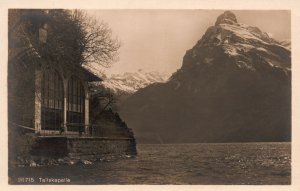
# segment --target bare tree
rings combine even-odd
[[[98,84],[93,84],[90,84],[90,91],[91,93],[90,98],[91,96],[90,104],[90,108],[93,112],[92,111],[91,121],[92,123],[96,121],[99,116],[104,112],[109,109],[112,109],[114,105],[117,101],[117,97],[111,90],[104,87]]]
[[[82,64],[87,63],[95,63],[100,65],[104,67],[110,67],[113,61],[116,61],[119,47],[120,49],[120,42],[116,39],[112,39],[112,32],[107,23],[104,22],[88,16],[83,11],[75,10],[73,13],[73,17],[75,21],[79,24],[82,31],[84,31],[84,36],[82,45],[83,55],[81,62]]]
[[[107,23],[98,20],[89,16],[82,10],[57,10],[9,10],[9,32],[10,50],[17,50],[12,48],[19,44],[18,48],[22,48],[22,52],[11,51],[13,54],[10,58],[20,57],[20,60],[24,60],[24,56],[38,56],[54,60],[69,67],[75,64],[84,65],[96,64],[105,67],[110,67],[114,61],[116,61],[118,57],[118,51],[120,47],[120,42],[112,37],[112,32]],[[39,29],[44,27],[47,32],[47,43],[41,43],[39,36]]]

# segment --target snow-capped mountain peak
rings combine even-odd
[[[156,71],[148,72],[144,71],[141,69],[137,70],[139,71],[133,72],[126,72],[122,74],[114,74],[109,77],[102,82],[101,83],[104,87],[109,89],[113,91],[115,93],[128,93],[130,94],[135,92],[140,89],[145,87],[151,84],[156,83],[166,82],[169,76],[166,74],[160,73]]]
[[[253,67],[253,53],[259,57],[264,57],[268,64],[272,67],[276,67],[288,70],[290,69],[290,49],[288,43],[282,43],[270,37],[267,32],[263,32],[257,27],[249,26],[238,22],[234,14],[229,11],[227,11],[219,16],[214,26],[209,27],[204,35],[192,49],[188,50],[186,56],[190,61],[185,62],[184,65],[189,65],[189,63],[204,64],[212,64],[207,60],[211,60],[216,57],[215,53],[220,56],[224,54],[229,56],[236,65],[236,67],[254,71],[256,67]],[[216,51],[213,54],[212,50]],[[286,55],[284,56],[277,56],[279,55]]]

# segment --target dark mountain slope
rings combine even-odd
[[[168,83],[154,84],[140,90],[128,98],[121,107],[121,114],[129,126],[134,129],[138,141],[143,142],[232,142],[255,141],[289,141],[291,134],[291,65],[290,50],[285,48],[279,43],[257,28],[238,23],[235,15],[228,11],[218,17],[215,26],[210,27],[194,47],[186,52],[181,69],[174,73]]]

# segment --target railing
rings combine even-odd
[[[131,130],[126,127],[122,126],[106,127],[108,126],[98,125],[88,125],[77,123],[67,123],[66,126],[67,131],[66,132],[63,124],[61,128],[51,129],[42,129],[40,125],[41,124],[37,124],[37,129],[40,129],[36,132],[34,128],[10,122],[9,121],[9,125],[13,128],[22,133],[35,133],[35,132],[40,136],[65,136],[86,137],[96,137],[117,138],[132,138],[133,134]]]
[[[37,128],[37,134],[41,136],[79,136],[83,136],[85,133],[85,129],[86,125],[79,123],[69,123],[65,124],[61,124],[61,126],[57,127],[43,128],[40,124],[36,124]]]
[[[89,125],[88,129],[89,133],[88,132],[89,136],[94,137],[105,137],[110,138],[108,137],[121,138],[131,138],[133,137],[133,133],[132,133],[131,129],[130,129],[123,127],[119,126],[112,128],[114,127],[110,127],[98,125]]]
[[[14,129],[11,130],[16,130],[21,133],[34,133],[35,131],[35,129],[34,128],[19,124],[9,121],[8,122],[10,127]]]
[[[124,138],[133,137],[133,134],[131,130],[126,127],[108,127],[101,125],[95,125],[93,124],[87,125],[79,123],[67,123],[66,126],[66,132],[63,124],[60,129],[54,130],[40,129],[39,133],[37,133],[41,136],[67,136],[72,137],[70,136],[79,137],[95,137],[120,138]]]
[[[87,125],[80,123],[68,123],[66,124],[67,128],[67,132],[64,134],[66,134],[70,133],[68,134],[78,133],[79,136],[83,136],[81,135],[86,134],[86,130],[85,132],[86,127],[90,126],[88,125]]]

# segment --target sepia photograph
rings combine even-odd
[[[291,10],[219,9],[116,9],[8,8],[8,40],[7,77],[8,185],[292,185],[292,104]]]

